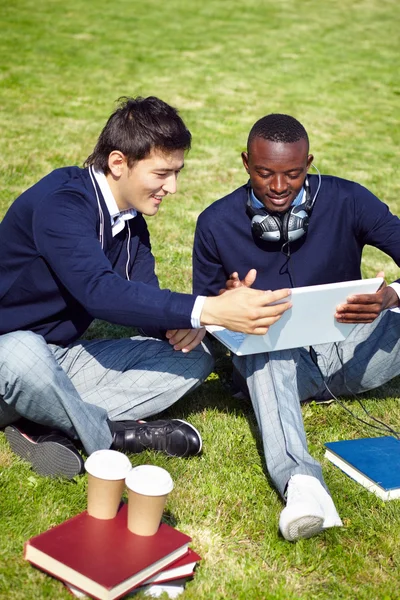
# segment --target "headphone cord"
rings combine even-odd
[[[382,426],[375,425],[357,416],[341,401],[334,394],[329,387],[325,377],[318,363],[318,356],[324,358],[316,352],[311,345],[309,351],[311,359],[317,368],[327,391],[336,402],[355,419],[360,422],[383,433],[392,433],[396,438],[400,439],[400,432],[398,432],[386,423],[375,417],[367,410],[360,399],[348,386],[345,379],[345,372],[343,360],[340,355],[337,343],[334,343],[338,357],[342,367],[345,386],[351,396],[355,398],[367,417],[380,424]]]
[[[283,270],[286,266],[286,273],[288,274],[291,288],[297,287],[295,285],[295,281],[293,273],[290,268],[289,264],[291,256],[290,241],[285,241],[281,248],[281,252],[287,259],[285,263],[282,266],[280,270],[280,274],[284,273],[283,272]],[[286,250],[285,252],[285,248],[287,248]]]

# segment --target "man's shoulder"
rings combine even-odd
[[[59,188],[62,189],[69,188],[86,190],[87,184],[90,178],[87,169],[84,169],[77,166],[68,166],[66,167],[62,167],[54,170],[44,177],[39,183],[47,183],[51,189],[55,190]]]
[[[243,185],[225,196],[213,202],[213,203],[203,210],[199,217],[203,221],[214,219],[219,215],[233,214],[233,212],[246,206],[247,198],[247,186]]]
[[[337,192],[343,190],[344,192],[349,191],[354,193],[360,190],[366,190],[366,188],[361,184],[352,180],[347,179],[340,177],[327,174],[329,175],[321,175],[321,188],[330,189]],[[311,181],[317,181],[318,177],[317,175],[311,175],[310,178]]]
[[[338,205],[349,208],[351,206],[375,206],[375,204],[380,202],[379,198],[372,192],[363,185],[357,182],[347,179],[331,175],[321,175],[321,185],[317,195],[317,204],[325,204],[334,202],[337,209]],[[318,175],[311,175],[309,179],[312,194],[317,192],[318,187]]]
[[[76,166],[57,168],[45,176],[34,185],[22,194],[21,198],[35,206],[44,205],[55,202],[57,197],[62,204],[68,197],[72,202],[75,197],[78,202],[82,202],[96,205],[95,191],[87,170]]]

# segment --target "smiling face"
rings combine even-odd
[[[113,151],[109,157],[109,167],[110,171],[106,176],[119,210],[135,209],[147,216],[152,216],[157,213],[163,199],[169,194],[175,194],[177,187],[177,178],[184,165],[184,150],[175,150],[168,153],[154,148],[147,157],[137,162],[129,169],[125,156],[120,151]]]
[[[248,152],[242,152],[243,164],[250,177],[250,182],[255,195],[263,204],[269,212],[278,213],[283,213],[288,210],[290,206],[302,188],[308,170],[314,157],[308,154],[308,143],[305,138],[292,143],[276,142],[259,137],[255,137],[252,141]]]

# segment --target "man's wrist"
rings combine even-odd
[[[205,297],[204,301],[203,308],[201,315],[201,326],[214,325],[218,325],[217,321],[216,323],[215,310],[213,310],[213,305],[216,306],[214,301],[218,300],[219,296],[213,297]]]

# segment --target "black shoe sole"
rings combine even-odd
[[[30,440],[22,434],[19,430],[12,426],[8,426],[5,430],[5,435],[13,452],[26,461],[30,463],[35,471],[42,476],[72,478],[82,472],[83,462],[80,456],[60,443],[50,441],[37,443]]]

